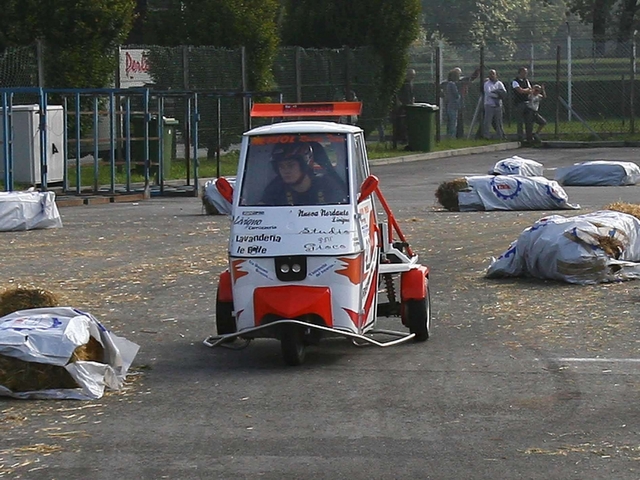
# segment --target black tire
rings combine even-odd
[[[233,303],[229,302],[219,301],[219,293],[216,297],[216,326],[218,335],[223,335],[237,332],[237,330],[235,319],[233,316]]]
[[[429,286],[427,282],[425,299],[419,300],[408,300],[404,302],[404,311],[407,324],[409,326],[410,332],[415,334],[415,341],[420,342],[426,341],[430,337],[431,323],[431,311]]]
[[[293,366],[299,366],[304,362],[306,350],[306,344],[304,340],[304,331],[302,327],[295,325],[282,325],[280,335],[282,356],[286,364]]]

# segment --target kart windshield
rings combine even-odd
[[[240,206],[316,205],[349,204],[349,197],[347,155],[347,142],[345,134],[285,134],[254,136],[250,137],[240,196]],[[292,173],[285,169],[292,169]]]

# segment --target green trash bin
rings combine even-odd
[[[408,143],[408,150],[432,152],[435,132],[435,118],[439,109],[438,106],[425,103],[415,103],[413,104],[405,105]]]
[[[134,139],[131,142],[131,160],[135,173],[144,174],[144,116],[137,115],[131,117],[131,135]],[[162,160],[163,166],[163,176],[167,177],[171,170],[173,154],[173,148],[176,126],[180,123],[175,118],[163,117],[163,129],[162,133],[163,151],[163,156]],[[152,116],[149,121],[149,147],[150,175],[158,175],[158,170],[159,140],[158,135],[158,116]]]

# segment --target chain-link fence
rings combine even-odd
[[[478,127],[482,113],[482,84],[490,69],[495,69],[508,91],[512,91],[512,84],[520,67],[527,67],[531,84],[544,84],[547,94],[540,107],[540,113],[549,122],[543,134],[549,138],[603,139],[635,133],[635,115],[638,107],[635,92],[638,87],[635,76],[635,42],[621,43],[612,41],[597,45],[589,39],[573,39],[568,35],[561,43],[533,42],[519,44],[515,50],[506,54],[502,45],[489,45],[479,48],[441,43],[424,47],[413,47],[410,52],[410,67],[417,71],[414,89],[417,101],[438,104],[443,107],[438,85],[447,79],[448,72],[457,67],[463,71],[463,77],[458,85],[463,97],[461,123],[462,128],[458,128],[458,137],[473,138],[478,135]],[[509,100],[504,103],[505,132],[509,135],[516,135],[516,120],[510,93]],[[440,108],[441,120],[444,123],[444,108]]]
[[[38,87],[43,78],[42,64],[39,60],[39,55],[41,51],[37,43],[28,46],[9,48],[0,54],[0,88],[7,87]]]
[[[464,45],[436,43],[410,49],[410,67],[417,71],[414,87],[416,101],[440,105],[440,118],[436,130],[438,136],[444,123],[444,112],[439,86],[453,67],[461,68],[467,81],[460,84],[463,98],[459,137],[475,138],[482,114],[482,82],[491,68],[496,70],[508,90],[520,66],[528,67],[531,82],[545,85],[547,96],[541,104],[540,113],[549,121],[543,135],[555,138],[587,138],[602,139],[635,133],[636,96],[635,61],[636,54],[635,41],[624,44],[613,41],[596,44],[589,39],[569,37],[523,42],[510,49],[502,45],[487,45],[481,48]],[[149,83],[159,90],[209,92],[199,98],[201,145],[211,151],[237,143],[243,131],[250,127],[246,56],[243,48],[142,46],[150,79]],[[356,98],[363,102],[363,114],[357,121],[367,132],[390,136],[391,124],[387,101],[379,98],[383,67],[381,59],[371,48],[343,49],[305,49],[298,47],[281,47],[273,64],[274,88],[286,102],[325,101]],[[8,49],[0,55],[0,87],[29,86],[46,86],[41,66],[43,49],[33,45]],[[177,97],[167,100],[166,113],[183,123],[188,112],[186,104]],[[510,100],[504,104],[505,130],[509,136],[515,134],[515,116]],[[469,77],[477,69],[478,77],[472,81]]]

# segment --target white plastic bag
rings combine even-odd
[[[0,192],[0,231],[15,231],[62,227],[62,223],[58,209],[55,200],[55,192],[26,192]]]
[[[577,163],[569,167],[558,168],[554,177],[560,184],[570,186],[619,186],[634,185],[640,181],[640,167],[636,164],[632,162],[612,161],[589,161],[587,162]]]
[[[578,284],[591,284],[640,278],[640,252],[640,220],[631,215],[608,210],[568,218],[558,215],[542,218],[522,232],[519,236],[500,257],[492,259],[486,273],[486,278],[516,277],[527,276],[545,279],[553,279]],[[622,248],[614,255],[606,252],[602,247],[601,239],[608,237]]]
[[[527,177],[514,175],[480,176],[465,177],[470,189],[466,192],[462,191],[458,193],[459,211],[494,210],[543,210],[566,209],[580,209],[579,205],[573,205],[568,202],[568,196],[562,187],[557,182],[541,177]]]
[[[67,370],[79,387],[75,389],[64,388],[14,392],[0,384],[0,395],[23,399],[29,398],[50,399],[97,399],[103,395],[105,387],[117,390],[122,386],[128,370],[138,351],[139,346],[110,332],[90,314],[68,307],[58,308],[40,308],[17,311],[0,318],[0,354],[28,362],[58,366]],[[92,361],[70,361],[76,348],[89,342],[91,336],[103,347],[104,354],[102,362]]]

